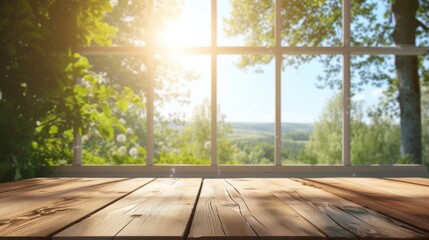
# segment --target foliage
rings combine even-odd
[[[86,58],[75,52],[81,47],[92,45],[104,46],[109,45],[134,45],[143,44],[147,40],[146,29],[136,26],[145,26],[147,14],[143,14],[147,8],[147,1],[110,1],[106,0],[34,1],[2,1],[1,6],[1,19],[0,24],[4,45],[1,46],[2,64],[1,75],[11,80],[2,82],[0,86],[1,100],[1,129],[4,134],[1,150],[1,173],[6,173],[5,180],[32,176],[36,173],[42,173],[40,167],[52,164],[66,164],[71,162],[73,132],[77,132],[84,136],[84,163],[117,163],[143,163],[146,156],[145,139],[146,108],[142,101],[146,92],[145,82],[146,66],[144,59],[132,57],[124,58]],[[195,78],[191,73],[181,71],[180,64],[173,65],[170,60],[158,59],[157,88],[163,90],[165,86],[168,98],[157,98],[161,105],[163,101],[186,101],[186,95],[181,96],[173,90],[184,76],[190,79]],[[165,20],[172,17],[170,13],[178,12],[180,1],[172,2],[164,2],[158,1],[155,7],[161,9],[153,14],[163,16],[155,18],[158,26],[165,24]],[[118,137],[126,135],[126,141],[118,141]],[[77,78],[81,79],[81,85],[75,85]],[[118,30],[119,36],[113,38]],[[162,5],[169,4],[170,9]]]
[[[7,0],[0,3],[0,20],[1,39],[4,44],[0,45],[1,59],[0,75],[5,79],[0,82],[1,97],[0,102],[0,129],[2,136],[0,151],[2,180],[14,180],[43,174],[43,168],[62,159],[66,161],[70,160],[72,132],[86,133],[89,123],[93,123],[104,137],[113,138],[113,127],[123,128],[116,118],[111,115],[111,110],[107,102],[114,102],[122,107],[126,101],[139,102],[139,98],[129,89],[116,90],[100,83],[100,79],[89,71],[91,66],[87,58],[75,53],[79,47],[88,46],[94,43],[101,46],[108,45],[117,30],[103,21],[106,13],[112,10],[109,0],[32,1],[24,0],[12,1]],[[74,85],[78,78],[84,79],[85,85]]]
[[[353,102],[351,110],[352,114],[351,129],[351,158],[352,164],[388,164],[411,163],[411,159],[406,157],[401,157],[400,150],[400,131],[399,126],[390,115],[386,115],[386,113],[380,106],[364,109],[362,103],[357,102]],[[341,164],[342,150],[341,151],[342,141],[342,95],[338,94],[328,101],[317,122],[315,123],[314,130],[305,146],[300,152],[297,158],[301,163],[316,164]]]
[[[320,1],[302,0],[281,0],[281,40],[282,46],[340,46],[342,31],[342,13],[340,0],[324,0]],[[390,46],[394,44],[402,45],[406,42],[395,42],[392,36],[397,27],[393,17],[401,13],[391,11],[399,1],[389,1],[360,0],[351,2],[351,46]],[[231,17],[224,19],[226,26],[224,30],[227,36],[242,36],[247,46],[274,46],[274,2],[270,0],[264,0],[253,2],[242,0],[233,0]],[[401,76],[409,76],[404,71],[414,71],[411,69],[401,68],[397,63],[394,69],[392,58],[376,55],[363,55],[352,58],[352,82],[351,87],[353,92],[361,91],[365,85],[369,84],[379,87],[387,84],[389,90],[384,93],[391,96],[402,96],[407,93],[407,88],[419,82],[417,78],[398,79],[390,73],[397,71],[402,72]],[[283,66],[298,66],[313,59],[317,59],[324,65],[325,73],[319,76],[319,87],[341,88],[342,80],[339,73],[342,71],[340,55],[304,55],[292,56],[284,55],[283,60]],[[427,46],[429,39],[428,22],[429,14],[427,1],[415,0],[411,4],[418,6],[416,19],[410,18],[403,21],[410,23],[410,28],[417,28],[415,39],[418,46]],[[419,112],[410,117],[406,114],[401,114],[402,140],[401,148],[413,156],[415,162],[420,162],[418,147],[414,148],[406,142],[406,133],[419,138],[418,126],[410,128],[418,132],[407,133],[405,128],[416,125],[416,119],[420,117]],[[415,91],[405,98],[391,98],[400,105],[402,109],[418,109],[420,95],[419,91]],[[274,56],[245,55],[237,65],[242,68],[270,62]],[[424,79],[427,74],[427,60],[425,64],[419,63],[419,74]],[[416,100],[412,102],[413,106],[407,106],[407,98]],[[407,6],[407,1],[400,1],[402,5]],[[411,141],[418,145],[419,139]]]
[[[311,164],[337,164],[341,163],[342,155],[342,98],[341,94],[337,94],[334,98],[328,101],[318,120],[314,125],[314,130],[306,146],[300,153],[298,157],[301,161]]]
[[[145,163],[146,153],[146,130],[144,116],[144,109],[142,104],[138,102],[135,104],[130,103],[126,111],[122,111],[119,107],[112,107],[112,115],[120,117],[117,121],[126,128],[114,128],[114,138],[110,139],[102,136],[96,128],[90,127],[88,133],[82,137],[83,143],[83,164],[141,164]]]
[[[341,0],[323,0],[319,1],[305,0],[281,0],[281,40],[282,46],[304,46],[308,47],[323,46],[342,46],[342,19]],[[274,46],[274,5],[272,0],[264,0],[252,2],[244,0],[232,0],[232,12],[229,18],[224,19],[225,23],[224,31],[227,37],[243,36],[246,46]],[[393,40],[391,36],[394,26],[390,0],[378,1],[370,0],[351,1],[351,45],[356,46],[389,46],[393,44]],[[374,80],[372,84],[383,84],[383,81],[390,81],[391,77],[385,69],[388,62],[382,56],[367,55],[352,59],[352,67],[355,71],[356,76],[360,76],[359,81],[353,87],[357,89],[363,84],[367,84],[370,79]],[[304,55],[290,56],[284,55],[283,66],[298,66],[315,58],[324,64],[325,74],[320,76],[321,86],[333,88],[341,83],[337,73],[341,71],[340,56],[330,55]],[[237,66],[244,68],[271,62],[274,56],[266,55],[262,56],[252,55],[244,55]],[[424,1],[420,0],[420,7],[416,16],[422,23],[427,23],[429,18],[428,4]],[[416,37],[421,46],[428,46],[429,32],[421,26],[418,30]]]
[[[193,113],[192,120],[182,125],[178,125],[173,129],[166,126],[160,128],[163,132],[165,142],[158,143],[158,153],[155,158],[158,164],[210,164],[211,144],[211,106],[208,100],[205,100],[202,104],[195,107]],[[231,126],[224,121],[224,115],[219,112],[218,115],[218,131],[217,135],[218,141],[218,158],[220,162],[227,162],[232,153],[232,142],[226,137],[231,131]]]
[[[168,153],[161,154],[160,149],[168,149],[173,145],[177,146],[178,139],[174,138],[179,132],[170,127],[181,120],[176,115],[171,118],[161,115],[159,111],[166,104],[174,102],[184,105],[189,103],[189,95],[181,86],[197,78],[195,73],[184,68],[180,62],[173,58],[161,55],[154,58],[154,86],[155,90],[154,105],[156,106],[154,116],[155,124],[155,162],[161,157],[164,163],[182,162],[179,157],[170,158]],[[146,152],[146,105],[131,107],[125,114],[120,111],[113,111],[112,115],[119,119],[125,120],[123,125],[128,129],[132,129],[136,134],[135,138],[127,138],[126,145],[131,145],[139,148],[139,158],[131,158],[124,155],[120,158],[107,152],[118,152],[114,150],[122,147],[112,140],[102,139],[96,136],[93,141],[84,143],[84,148],[87,153],[84,157],[84,163],[99,163],[99,160],[93,161],[94,156],[102,157],[105,163],[115,164],[128,163],[137,164],[145,162]],[[124,88],[130,88],[144,100],[147,96],[147,58],[132,56],[94,56],[89,59],[94,66],[92,69],[93,73],[102,78],[103,84],[118,90]],[[115,46],[134,46],[145,45],[150,39],[148,35],[148,1],[134,0],[130,1],[116,1],[111,12],[106,15],[106,22],[118,28],[118,36],[112,40]],[[154,2],[153,20],[156,27],[155,36],[164,29],[167,23],[177,17],[181,7],[181,1],[158,1]],[[96,142],[102,143],[101,146],[108,146],[103,150],[97,149]],[[122,133],[115,129],[114,136]],[[183,153],[190,150],[182,149]],[[129,158],[125,162],[124,158]]]

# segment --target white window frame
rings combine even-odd
[[[350,122],[350,72],[352,55],[375,54],[408,55],[419,55],[429,52],[429,48],[425,47],[406,46],[386,47],[355,47],[350,44],[351,33],[350,29],[351,15],[350,0],[342,0],[343,32],[342,41],[342,46],[332,47],[293,47],[281,46],[281,0],[275,0],[275,46],[271,47],[222,47],[217,44],[218,29],[217,22],[217,0],[211,0],[211,45],[207,47],[191,47],[177,48],[155,47],[153,39],[148,39],[147,46],[143,47],[89,47],[81,49],[80,54],[88,56],[100,55],[105,56],[146,56],[148,60],[147,77],[147,97],[146,101],[147,111],[147,170],[138,170],[146,172],[155,167],[153,155],[154,151],[154,63],[153,59],[155,54],[211,55],[211,164],[211,168],[199,168],[199,172],[210,172],[214,174],[222,167],[233,172],[236,166],[218,166],[217,155],[217,55],[266,54],[274,55],[275,61],[275,153],[274,166],[283,169],[281,155],[281,83],[282,73],[281,68],[283,55],[313,54],[311,55],[334,54],[343,56],[343,122],[342,145],[342,167],[351,166],[350,153],[350,133],[351,129]],[[75,133],[73,166],[82,166],[82,143],[79,135]],[[250,172],[277,172],[278,168],[274,171],[261,166],[261,168]],[[419,165],[406,165],[414,168],[409,171],[418,172],[425,168]],[[149,36],[153,36],[153,27],[149,24]],[[159,170],[164,173],[172,172],[168,166],[165,170]],[[189,173],[188,166],[183,166],[182,170]],[[150,0],[149,8],[152,9],[153,0]],[[149,21],[152,17],[152,13],[149,9]],[[399,170],[403,172],[407,170],[402,166]],[[388,173],[392,172],[391,168],[386,168]],[[295,168],[289,166],[285,167],[290,170]],[[243,170],[247,166],[238,166]],[[125,172],[133,170],[123,168]],[[356,171],[357,167],[349,173]],[[164,169],[160,165],[158,169]]]

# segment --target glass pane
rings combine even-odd
[[[218,31],[217,35],[218,37],[217,41],[219,46],[274,46],[274,4],[272,0],[264,1],[247,1],[235,0],[229,1],[221,0],[217,2],[218,17],[217,20]]]
[[[113,8],[111,12],[106,15],[105,20],[108,24],[116,28],[116,37],[113,38],[113,46],[146,46],[148,37],[147,35],[148,27],[149,4],[149,0],[116,0],[110,2]],[[165,20],[172,18],[170,16],[164,16],[160,19]]]
[[[283,46],[338,46],[342,45],[341,39],[342,35],[342,0],[311,1],[293,0],[288,0],[286,1],[282,1],[282,7],[281,11],[282,19],[282,28],[281,33]]]
[[[154,1],[150,10],[150,0],[110,0],[112,7],[112,11],[106,15],[105,20],[108,24],[116,29],[116,33],[113,39],[113,46],[146,46],[148,41],[149,24],[152,24],[154,32],[154,41],[156,45],[163,47],[204,46],[210,45],[210,32],[211,0],[158,0]],[[153,18],[149,20],[150,12],[153,14]]]
[[[392,11],[392,1],[382,1],[374,0],[368,1],[352,0],[352,16],[353,16],[351,24],[352,45],[357,46],[392,46],[397,45],[392,37],[395,32],[396,19]],[[419,0],[420,4],[416,14],[418,21],[427,25],[429,21],[429,4]],[[429,32],[422,27],[417,27],[416,40],[417,46],[429,46]],[[406,27],[404,30],[397,29],[399,35],[401,35],[400,31],[407,31],[411,28]],[[404,2],[404,7],[411,7],[410,3]],[[408,26],[412,25],[415,20],[411,19],[411,23]],[[406,21],[406,17],[402,18]]]
[[[391,33],[393,32],[394,24],[391,14],[390,2],[384,1],[369,1],[361,2],[363,1],[351,0],[352,8],[352,17],[351,25],[352,45],[357,46],[390,46],[394,45],[391,38]]]
[[[419,75],[422,80],[421,82],[421,103],[422,125],[422,163],[429,167],[429,59],[426,55],[418,58],[422,63],[422,64],[419,70]]]
[[[83,164],[145,164],[146,152],[146,116],[145,99],[146,91],[145,84],[146,70],[144,58],[126,57],[96,56],[98,57],[90,57],[89,60],[93,67],[91,71],[96,73],[96,79],[83,79],[82,84],[83,88],[87,89],[87,96],[94,105],[82,110],[82,118],[96,118],[96,123],[88,127],[88,131],[82,136],[83,148]],[[101,113],[94,112],[96,110]]]
[[[415,154],[422,155],[422,150],[418,149],[419,143],[422,139],[420,125],[423,118],[423,129],[427,129],[425,117],[427,108],[424,95],[421,95],[422,107],[421,117],[417,106],[421,96],[414,94],[418,91],[419,79],[417,75],[413,83],[412,77],[401,78],[396,75],[397,70],[394,63],[396,56],[388,55],[365,55],[353,57],[352,96],[352,118],[351,159],[353,164],[402,164],[413,163],[416,159]],[[411,57],[409,56],[402,56],[400,62]],[[411,68],[403,68],[398,71],[407,71]],[[423,153],[427,150],[427,146],[423,146]],[[423,94],[425,89],[424,85],[422,89]]]
[[[210,164],[211,145],[210,143],[211,135],[211,89],[210,91],[211,83],[210,56],[165,56],[157,56],[157,69],[155,79],[155,123],[154,132],[155,130],[154,156],[155,164]]]
[[[181,1],[175,0],[164,0],[162,1],[154,1],[154,9],[155,29],[156,33],[155,40],[155,44],[162,47],[178,47],[201,46],[209,46],[211,39],[211,0],[185,0]]]
[[[257,68],[249,67],[245,70],[237,67],[237,63],[242,56],[218,56],[218,105],[218,142],[217,155],[219,164],[274,164],[274,132],[275,100],[274,96],[275,90],[274,65],[273,60],[266,65]],[[265,56],[250,56],[253,57],[267,57]]]
[[[281,108],[282,120],[282,164],[340,164],[342,157],[342,94],[341,57],[332,55],[323,55],[321,56],[284,56],[283,60],[284,68],[282,72],[282,85],[281,89],[282,99]],[[297,66],[296,62],[302,57],[307,58],[306,62],[300,62]]]

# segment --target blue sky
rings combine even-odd
[[[219,55],[218,60],[218,102],[221,112],[226,115],[226,122],[274,122],[275,112],[275,104],[274,99],[275,87],[274,62],[260,67],[264,73],[255,73],[254,69],[242,70],[234,66],[240,56],[232,55]],[[315,61],[301,65],[298,69],[292,68],[286,68],[282,73],[282,109],[282,122],[290,122],[311,123],[317,120],[327,100],[338,92],[327,88],[323,89],[316,88],[316,76],[323,73],[322,65]],[[177,18],[164,36],[165,44],[175,44],[179,46],[208,46],[210,42],[210,0],[186,0],[182,15]],[[164,115],[174,112],[180,112],[186,116],[191,116],[193,107],[202,103],[204,99],[210,99],[210,56],[191,56],[187,57],[177,57],[177,61],[181,62],[185,68],[194,70],[199,74],[199,78],[191,83],[183,83],[190,92],[190,105],[184,106],[174,103],[166,105],[161,111]],[[229,15],[231,7],[228,0],[218,0],[218,45],[223,46],[239,46],[244,44],[240,38],[230,39],[225,37],[223,33],[223,18]],[[367,86],[364,91],[357,93],[353,100],[365,101],[367,105],[375,105],[383,89]]]

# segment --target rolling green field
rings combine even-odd
[[[257,123],[235,122],[230,123],[233,129],[233,133],[228,136],[231,140],[243,142],[262,142],[260,141],[273,142],[274,140],[274,135],[275,127],[274,123]],[[298,142],[307,141],[313,129],[313,125],[309,123],[282,123],[282,141],[296,141]]]

